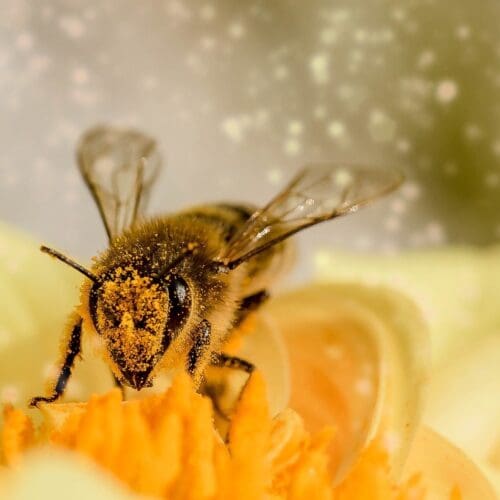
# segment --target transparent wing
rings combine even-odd
[[[87,131],[82,137],[78,146],[77,155],[79,169],[97,205],[107,233],[110,240],[135,223],[138,218],[143,215],[148,199],[150,189],[158,174],[161,164],[161,160],[154,140],[140,132],[134,130],[114,128],[106,126],[98,126]]]
[[[307,166],[292,180],[290,184],[265,207],[255,212],[240,231],[236,233],[228,245],[219,256],[219,260],[233,268],[249,258],[305,228],[347,213],[355,211],[362,206],[395,189],[403,180],[402,174],[396,170],[353,166],[331,165]]]

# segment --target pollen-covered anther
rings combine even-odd
[[[20,411],[9,408],[5,411],[5,421],[2,436],[5,465],[11,465],[21,460],[24,452],[30,448],[43,445],[62,447],[87,456],[121,480],[137,493],[164,498],[233,498],[252,500],[256,498],[291,499],[315,498],[336,499],[364,498],[375,488],[387,495],[379,498],[404,500],[422,498],[418,478],[402,486],[393,483],[388,472],[387,457],[376,444],[363,453],[352,472],[340,486],[334,487],[330,476],[328,448],[332,440],[332,430],[326,430],[315,435],[308,433],[299,415],[289,408],[274,418],[270,417],[267,404],[265,382],[257,371],[251,377],[237,405],[230,426],[227,446],[213,427],[212,405],[209,399],[197,393],[190,378],[184,374],[177,376],[171,388],[164,394],[147,397],[141,400],[123,402],[120,391],[114,390],[104,395],[92,397],[88,403],[47,404],[41,408],[44,419],[43,432],[34,432],[31,420]]]

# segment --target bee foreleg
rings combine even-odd
[[[269,294],[266,290],[262,290],[254,294],[244,297],[240,305],[236,318],[234,326],[236,327],[240,325],[246,318],[250,313],[254,311],[261,306],[264,302],[268,300]]]
[[[235,369],[243,371],[250,374],[255,370],[255,365],[245,359],[223,353],[212,353],[210,363],[212,366],[224,368]]]
[[[200,359],[206,354],[210,344],[211,338],[211,324],[206,320],[202,320],[197,327],[193,335],[193,344],[188,354],[187,363],[187,371],[191,376],[195,376]]]
[[[72,370],[75,358],[80,353],[81,347],[81,334],[82,320],[80,317],[72,329],[70,338],[67,346],[63,365],[59,373],[52,395],[48,397],[35,397],[30,401],[30,406],[36,406],[41,402],[51,403],[58,399],[63,393],[65,389]]]

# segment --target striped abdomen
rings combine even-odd
[[[293,251],[293,247],[289,241],[284,241],[249,259],[246,269],[246,279],[244,295],[248,295],[267,288],[289,267]],[[207,205],[196,206],[181,213],[185,216],[190,216],[213,227],[222,233],[222,240],[228,244],[257,208],[255,206],[240,204],[220,203]]]

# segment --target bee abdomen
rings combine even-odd
[[[198,221],[202,222],[215,228],[221,233],[222,240],[227,243],[231,240],[235,233],[239,230],[255,211],[255,206],[239,204],[220,203],[194,207],[182,213],[183,215],[192,217]]]
[[[255,211],[257,207],[247,204],[241,204],[219,203],[221,204],[214,205],[222,210],[221,211],[230,213],[237,216],[240,220],[242,224],[247,221]]]
[[[277,244],[248,260],[246,264],[246,285],[244,291],[245,295],[257,292],[266,288],[275,281],[277,277],[287,270],[292,259],[293,249],[289,241],[285,241]],[[188,216],[213,227],[219,231],[222,245],[228,244],[235,235],[256,211],[256,207],[248,204],[234,203],[216,203],[218,204],[198,206],[183,212],[183,216]]]

